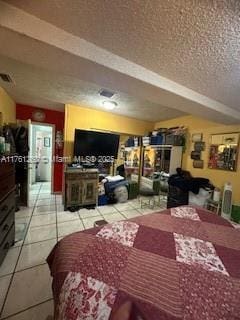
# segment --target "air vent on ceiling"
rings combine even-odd
[[[110,91],[106,89],[101,89],[99,93],[100,95],[108,98],[111,98],[115,93]]]
[[[10,76],[10,75],[4,73],[0,73],[0,76],[1,80],[6,82],[13,83],[13,81],[11,77]]]

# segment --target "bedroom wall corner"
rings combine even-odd
[[[143,135],[154,129],[154,123],[111,113],[90,108],[81,107],[76,105],[66,104],[65,107],[65,143],[64,156],[68,157],[73,155],[73,150],[74,134],[75,128],[89,130],[107,130],[119,133],[133,135]]]
[[[233,186],[233,198],[235,203],[240,203],[239,183],[240,179],[240,149],[239,152],[237,170],[236,172],[225,171],[214,169],[209,169],[208,164],[210,141],[211,134],[226,133],[240,132],[240,123],[236,125],[222,125],[222,124],[206,120],[201,118],[189,115],[180,117],[165,121],[155,123],[155,129],[162,127],[166,128],[185,125],[188,129],[188,132],[186,144],[186,150],[183,156],[183,163],[182,165],[183,169],[190,171],[193,176],[198,177],[204,177],[210,179],[213,184],[219,188],[223,188],[225,182],[231,182]],[[191,137],[193,133],[203,133],[203,140],[206,144],[206,148],[204,152],[202,152],[202,160],[204,160],[204,169],[199,169],[193,168],[192,159],[190,158],[190,154],[193,148]]]

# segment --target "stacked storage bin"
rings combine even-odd
[[[150,145],[150,137],[149,136],[146,136],[142,137],[142,142],[143,146],[147,146]]]
[[[151,136],[150,143],[152,145],[162,145],[163,143],[163,136],[161,135],[157,135],[155,136]]]
[[[134,139],[135,138],[132,137],[128,138],[128,139],[125,144],[126,147],[133,147],[134,145]]]
[[[139,137],[134,137],[134,146],[137,147],[140,145],[139,142]]]

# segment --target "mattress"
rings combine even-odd
[[[49,256],[48,261],[53,279],[53,291],[55,306],[55,320],[91,319],[103,320],[114,319],[174,320],[178,319],[193,320],[220,319],[235,320],[240,319],[239,295],[240,291],[240,231],[236,229],[226,220],[204,209],[190,206],[183,206],[138,217],[75,233],[64,238],[57,244]]]

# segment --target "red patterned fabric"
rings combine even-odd
[[[188,206],[184,206],[135,218],[80,232],[67,236],[58,243],[48,257],[48,261],[53,279],[53,289],[55,304],[55,320],[111,320],[119,317],[119,311],[124,313],[124,306],[133,306],[130,319],[157,320],[240,320],[240,230],[234,229],[229,222],[203,209]],[[137,313],[134,318],[133,312]]]

